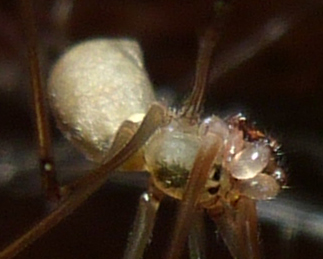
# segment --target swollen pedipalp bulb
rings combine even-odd
[[[268,163],[270,158],[271,152],[270,148],[264,144],[260,144],[258,145],[252,145],[248,146],[244,149],[235,155],[231,162],[228,165],[228,167],[232,176],[237,179],[249,179],[254,177],[258,174],[264,170]]]
[[[280,186],[278,182],[271,176],[267,174],[258,174],[253,178],[245,180],[240,181],[239,189],[241,193],[249,197],[250,198],[260,200],[267,200],[276,197],[279,192],[281,187]]]

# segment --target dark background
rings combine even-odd
[[[260,127],[280,140],[285,154],[285,162],[288,173],[288,188],[274,201],[259,204],[259,213],[261,217],[261,243],[263,247],[264,258],[323,258],[323,191],[323,121],[322,117],[323,101],[323,1],[285,0],[259,1],[235,1],[214,58],[210,87],[205,105],[205,113],[225,114],[242,111],[258,122]],[[35,8],[44,80],[52,63],[67,46],[87,38],[102,36],[129,36],[137,38],[143,47],[147,69],[157,92],[177,100],[189,94],[197,49],[197,38],[203,29],[212,10],[212,1],[133,1],[83,0],[76,1],[66,22],[52,18],[66,9],[53,9],[53,1],[38,0]],[[27,229],[44,215],[47,207],[40,195],[34,127],[28,83],[28,73],[24,40],[16,1],[0,1],[0,236],[0,243],[2,247]],[[22,253],[18,258],[121,258],[136,209],[137,199],[144,189],[147,176],[143,174],[116,174],[107,184],[77,211]],[[67,181],[91,166],[61,136],[53,125],[56,159],[58,163],[61,181]],[[160,258],[169,239],[174,216],[175,202],[169,201],[162,204],[152,242],[146,253],[146,258]],[[218,235],[212,222],[208,222],[208,248],[209,258],[231,258]],[[269,44],[263,43],[267,36],[279,29],[285,33],[278,40]],[[56,6],[60,7],[70,1],[62,1]],[[251,49],[255,49],[254,54],[249,54]],[[286,23],[290,28],[285,30]]]

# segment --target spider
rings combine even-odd
[[[270,147],[270,151],[273,155],[276,151],[273,143],[270,138],[265,137],[263,133],[253,129],[249,124],[244,124],[244,120],[243,117],[234,117],[225,121],[227,124],[234,129],[238,130],[243,135],[242,140],[243,138],[246,144],[251,143],[251,145],[262,143],[267,147]],[[172,125],[170,121],[175,121],[177,117],[183,118],[187,118],[189,122],[189,125],[196,123],[197,120],[194,115],[186,115],[192,112],[189,108],[185,109],[185,105],[183,111],[173,112],[167,110],[168,117],[165,123],[167,125],[171,124]],[[210,126],[208,125],[209,121],[201,122],[206,125],[201,130],[203,133],[200,134],[208,134]],[[159,164],[160,168],[156,171],[163,171],[166,165],[162,164]],[[196,104],[192,101],[194,105],[188,103],[187,107],[192,107]],[[177,171],[181,165],[173,165]],[[218,186],[213,187],[213,192],[217,192],[216,188],[218,188]],[[166,183],[171,185],[172,184],[170,180],[167,180]],[[174,245],[171,247],[178,247],[178,245]],[[147,146],[154,145],[152,141],[152,143]],[[160,190],[164,187],[159,186]],[[224,121],[220,120],[219,122],[221,123]],[[150,159],[146,157],[146,161]],[[174,196],[182,194],[174,194]],[[213,122],[211,119],[211,126]],[[183,122],[179,122],[180,125]],[[247,125],[245,129],[244,125]],[[182,241],[177,243],[183,243]],[[244,253],[241,250],[240,253]],[[198,110],[200,108],[195,108]],[[181,185],[181,182],[178,184]],[[212,194],[211,192],[208,194]]]

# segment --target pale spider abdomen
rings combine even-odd
[[[142,55],[139,46],[136,41],[128,39],[96,39],[80,43],[72,48],[61,57],[54,67],[50,76],[48,90],[52,106],[59,126],[65,136],[69,139],[91,159],[101,163],[105,153],[109,148],[113,137],[121,123],[135,114],[146,114],[151,104],[155,100],[151,85],[142,62]]]

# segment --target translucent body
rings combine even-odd
[[[216,116],[212,116],[205,119],[199,124],[192,125],[184,118],[172,116],[171,123],[154,134],[150,139],[145,149],[145,158],[147,170],[152,173],[153,180],[156,186],[165,193],[172,197],[181,199],[201,141],[201,137],[206,134],[216,134],[222,142],[219,152],[214,159],[214,170],[209,173],[209,179],[202,194],[201,201],[206,207],[213,206],[217,195],[226,196],[227,192],[231,192],[233,197],[241,194],[253,199],[270,199],[276,196],[280,189],[281,185],[275,173],[279,169],[274,160],[274,152],[266,141],[260,141],[250,142],[244,139],[244,133],[236,126],[228,125],[225,121]],[[216,171],[220,179],[213,178]],[[279,174],[284,175],[282,169]],[[271,161],[270,166],[267,165]]]
[[[120,125],[126,120],[140,122],[155,99],[146,73],[141,60],[142,56],[138,45],[135,41],[123,39],[104,40],[100,39],[86,42],[76,46],[66,53],[55,66],[49,80],[49,94],[59,126],[65,135],[90,158],[96,161],[101,162],[110,146],[112,140]],[[235,116],[226,121],[216,116],[209,117],[200,122],[193,122],[177,113],[173,114],[169,112],[170,123],[164,127],[160,128],[150,139],[144,149],[146,168],[151,174],[156,187],[171,197],[181,199],[198,150],[201,144],[201,137],[209,133],[218,135],[222,142],[218,153],[214,160],[214,170],[209,173],[209,178],[203,192],[203,200],[214,200],[215,195],[224,195],[233,188],[231,179],[239,180],[239,184],[235,185],[233,193],[240,193],[254,199],[265,199],[274,197],[279,191],[280,186],[271,171],[276,170],[275,163],[268,175],[263,173],[273,153],[269,144],[253,142],[244,139],[244,135],[239,126],[239,120],[241,116]],[[216,170],[220,175],[219,179],[213,179]]]
[[[151,138],[145,150],[145,156],[147,169],[152,173],[155,185],[169,195],[175,198],[181,199],[190,171],[192,168],[198,149],[200,146],[200,139],[197,133],[197,126],[180,125],[182,121],[173,120],[168,126],[155,133]]]
[[[91,159],[101,163],[105,153],[109,148],[113,137],[122,122],[131,117],[136,121],[144,116],[133,116],[137,114],[145,114],[153,101],[155,100],[153,91],[142,61],[142,55],[138,44],[134,40],[124,39],[97,39],[84,42],[72,48],[61,57],[54,67],[49,79],[48,93],[58,125],[65,135],[69,139]]]

